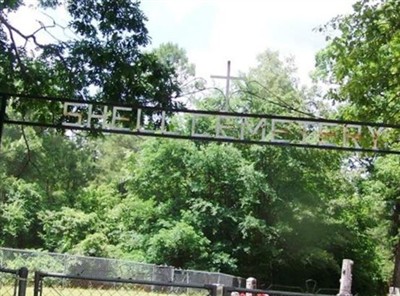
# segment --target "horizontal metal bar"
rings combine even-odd
[[[0,100],[2,95],[5,96],[17,97],[29,99],[45,100],[50,101],[75,103],[80,104],[91,104],[104,106],[127,107],[152,111],[182,113],[195,114],[212,115],[237,117],[256,118],[277,119],[284,120],[321,123],[347,124],[351,124],[363,126],[380,127],[400,129],[400,125],[396,124],[369,122],[364,122],[348,120],[338,120],[321,118],[301,117],[284,116],[268,114],[253,114],[237,112],[226,112],[202,110],[179,109],[171,108],[165,108],[144,106],[140,104],[125,104],[106,102],[79,100],[67,98],[62,98],[41,96],[37,96],[22,94],[16,94],[0,92]]]
[[[218,75],[211,75],[210,78],[221,79],[227,79],[228,77],[228,76]],[[231,80],[244,80],[243,78],[239,77],[229,76],[229,78]]]
[[[56,278],[78,280],[92,281],[103,282],[115,283],[136,284],[145,285],[162,286],[175,287],[188,288],[208,290],[212,289],[212,285],[206,285],[184,284],[169,282],[154,281],[142,280],[127,279],[117,278],[100,278],[84,276],[78,276],[52,273],[36,272],[40,278],[46,278],[44,277]]]
[[[13,274],[18,275],[18,270],[11,269],[0,267],[0,272]]]
[[[13,120],[6,119],[4,122],[8,124],[12,124],[26,126],[32,126],[70,130],[78,130],[96,132],[111,133],[132,135],[150,137],[170,138],[177,139],[200,141],[223,142],[229,143],[248,144],[291,147],[329,150],[334,150],[354,152],[379,153],[382,154],[400,154],[400,150],[379,150],[363,148],[351,147],[329,146],[310,144],[283,142],[275,142],[234,139],[200,136],[192,137],[194,136],[172,134],[156,132],[152,133],[130,130],[123,130],[119,129],[115,130],[111,129],[104,129],[84,127],[66,126],[57,124],[52,124],[32,122]]]

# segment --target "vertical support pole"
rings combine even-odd
[[[229,108],[229,104],[230,88],[230,83],[231,75],[230,77],[231,67],[231,61],[228,61],[227,64],[227,77],[226,86],[226,90],[225,97],[226,95],[225,102],[224,111],[228,112]]]
[[[18,296],[25,296],[26,294],[27,283],[28,275],[28,269],[25,267],[23,267],[18,270],[19,281],[18,282]]]
[[[4,95],[2,96],[0,96],[0,152],[1,150],[1,145],[3,130],[4,123],[5,119],[6,111],[7,101],[8,97]]]
[[[224,285],[220,284],[217,284],[215,283],[211,285],[212,289],[212,295],[215,296],[225,296],[225,292]]]
[[[340,287],[339,294],[336,295],[338,296],[352,296],[351,292],[352,282],[352,270],[354,262],[352,260],[348,259],[344,259],[342,263],[342,267],[340,283]]]

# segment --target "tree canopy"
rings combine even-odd
[[[23,1],[7,1],[1,4],[0,19],[1,50],[0,63],[2,70],[1,92],[24,93],[35,95],[50,95],[54,96],[88,98],[104,101],[170,107],[179,104],[172,99],[180,95],[180,90],[176,68],[169,64],[161,62],[155,53],[142,51],[149,43],[149,38],[145,23],[146,18],[140,9],[138,1],[123,0],[119,1],[84,1],[80,0],[66,1],[39,1],[42,9],[54,9],[63,4],[70,18],[66,28],[72,32],[74,37],[64,41],[60,40],[43,41],[37,36],[39,32],[51,32],[52,27],[60,26],[54,19],[46,19],[38,23],[38,28],[32,29],[32,33],[25,34],[11,23],[9,15],[23,5]]]
[[[328,42],[327,46],[317,56],[317,76],[322,80],[328,83],[329,90],[327,98],[341,102],[340,115],[347,119],[393,123],[397,123],[399,119],[399,107],[400,102],[398,98],[400,84],[398,72],[400,36],[399,20],[400,2],[393,0],[362,0],[355,3],[351,14],[337,17],[319,30],[326,32]],[[365,168],[364,179],[358,183],[361,196],[368,199],[372,196],[386,205],[382,214],[378,209],[377,213],[383,221],[390,221],[390,225],[380,229],[388,235],[387,240],[394,250],[393,255],[395,263],[393,275],[390,284],[400,288],[400,244],[398,239],[399,227],[399,217],[398,184],[391,178],[396,176],[398,157],[373,156],[358,158],[359,164]],[[393,146],[398,146],[398,131],[394,131],[391,137],[387,141]]]
[[[320,28],[321,31],[329,32],[333,30],[332,34],[327,33],[328,44],[324,50],[320,51],[317,57],[317,66],[318,73],[331,87],[329,91],[329,97],[335,100],[348,102],[350,106],[346,106],[347,118],[394,123],[398,122],[399,106],[397,98],[399,93],[399,46],[400,42],[399,35],[399,17],[400,3],[395,0],[364,0],[356,2],[353,6],[353,13],[343,16],[339,16],[326,25]]]

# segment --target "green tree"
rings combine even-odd
[[[399,103],[398,96],[400,84],[398,72],[400,36],[399,23],[400,2],[393,0],[382,0],[376,1],[364,0],[355,2],[352,14],[337,17],[319,30],[327,32],[327,46],[317,56],[317,77],[328,83],[329,89],[327,97],[336,101],[343,102],[340,111],[341,117],[348,119],[370,121],[379,121],[389,123],[397,123],[399,119]],[[385,157],[374,157],[365,162],[368,170],[367,179],[371,182],[361,182],[362,186],[361,192],[371,192],[376,185],[382,183],[388,188],[375,198],[387,200],[389,216],[392,224],[389,241],[393,241],[395,237],[394,248],[395,265],[391,283],[394,287],[400,287],[400,243],[398,239],[400,209],[396,194],[389,194],[388,191],[397,192],[398,184],[391,182],[389,178],[380,178],[383,171],[390,175],[394,174],[396,170],[393,166],[382,167],[379,163],[386,163]],[[388,143],[389,147],[398,147],[398,131],[395,131]],[[366,189],[368,183],[373,188]]]
[[[250,194],[252,189],[245,184],[248,177],[244,173],[252,174],[251,166],[246,165],[238,150],[228,145],[220,145],[212,144],[204,146],[197,146],[193,143],[187,142],[153,140],[146,142],[144,147],[133,159],[134,170],[132,179],[127,186],[128,191],[144,200],[151,201],[158,210],[158,217],[147,231],[152,231],[154,237],[149,236],[149,259],[168,264],[178,263],[182,267],[193,267],[234,272],[237,268],[235,254],[240,248],[243,243],[243,236],[241,232],[246,233],[246,225],[239,225],[246,216],[241,204],[251,203],[252,198]],[[170,236],[176,232],[180,224],[185,230],[182,234],[182,241],[188,241],[187,249],[182,249],[183,245],[164,244],[160,250],[159,242],[161,237],[165,238]],[[188,250],[195,250],[198,255],[198,261],[194,261],[188,254]],[[202,254],[209,249],[209,259],[207,265]],[[178,261],[178,254],[184,254],[189,261],[182,260]],[[209,247],[207,241],[211,242]]]
[[[400,84],[398,72],[398,66],[400,57],[398,48],[400,43],[398,26],[399,20],[400,3],[395,0],[382,0],[376,1],[365,0],[354,3],[352,14],[337,17],[319,30],[324,31],[335,30],[332,34],[327,33],[327,47],[317,54],[317,75],[331,86],[328,96],[337,101],[347,102],[350,106],[346,106],[344,117],[353,119],[372,120],[395,123],[398,121],[399,105],[397,100]]]
[[[370,215],[375,208],[368,202],[362,202],[350,183],[344,179],[340,155],[330,152],[269,148],[256,146],[243,150],[232,145],[202,144],[174,141],[150,140],[131,158],[132,178],[127,184],[127,190],[139,205],[128,208],[147,209],[146,211],[126,210],[130,217],[137,217],[138,213],[144,214],[137,223],[131,223],[131,232],[137,240],[130,245],[139,249],[128,251],[134,253],[143,246],[147,246],[145,252],[147,260],[158,263],[175,264],[187,268],[205,268],[256,277],[265,282],[301,285],[309,278],[316,279],[321,286],[336,287],[340,272],[341,259],[348,256],[358,261],[356,288],[372,295],[379,291],[381,282],[380,265],[383,259],[375,257],[379,254],[377,241],[367,235],[375,226],[376,220]],[[188,249],[197,254],[199,260],[194,261],[188,254]],[[182,243],[169,243],[174,236],[176,241],[181,234]],[[176,225],[180,225],[184,231],[178,235]],[[120,214],[119,210],[115,219],[121,221]],[[150,208],[158,209],[156,215]],[[145,202],[150,206],[142,208]],[[345,201],[351,198],[352,204]],[[206,257],[199,255],[208,252]],[[129,218],[132,222],[137,218]]]
[[[1,215],[5,225],[12,224],[13,231],[9,230],[3,233],[2,241],[4,246],[25,247],[41,247],[44,243],[39,235],[42,231],[43,226],[38,214],[46,210],[59,210],[62,206],[69,207],[76,207],[84,202],[80,197],[81,193],[96,174],[96,170],[93,164],[93,151],[76,141],[50,131],[41,132],[32,128],[27,127],[7,126],[0,156],[0,173],[2,177],[0,188],[2,210],[7,208]]]
[[[62,252],[70,251],[74,246],[81,244],[85,244],[85,239],[93,233],[98,222],[96,213],[87,214],[74,208],[63,207],[58,211],[54,211],[46,210],[41,213],[39,217],[43,225],[43,231],[42,236],[44,243],[44,245],[47,249]]]
[[[195,65],[189,62],[186,51],[182,48],[181,48],[176,44],[170,42],[161,44],[158,48],[153,50],[153,54],[154,52],[160,60],[162,62],[176,69],[177,77],[180,85],[184,85],[194,78],[195,72]]]
[[[68,28],[75,36],[68,40],[42,43],[37,33],[51,29],[55,24],[46,20],[42,20],[38,29],[33,29],[31,34],[24,34],[10,22],[9,15],[23,5],[23,1],[9,1],[1,4],[0,20],[1,48],[0,67],[1,91],[5,92],[60,96],[89,98],[103,101],[139,104],[146,104],[154,106],[170,107],[180,105],[171,98],[179,95],[180,90],[175,69],[170,65],[160,62],[156,54],[142,52],[142,48],[149,44],[148,33],[144,23],[146,19],[139,7],[139,1],[87,1],[75,0],[65,2],[64,6],[70,17]],[[13,104],[20,112],[25,113],[35,107],[43,114],[43,104],[31,101],[26,104],[14,99]],[[62,1],[40,0],[40,8],[54,9],[62,5]],[[31,56],[29,45],[35,49],[35,54]],[[22,39],[24,43],[17,43],[18,38]],[[53,108],[60,108],[55,103]]]
[[[295,114],[297,117],[300,113],[295,110],[304,110],[306,101],[303,91],[299,86],[298,79],[296,76],[296,67],[293,58],[281,58],[279,52],[267,49],[257,56],[257,65],[249,70],[247,76],[246,87],[242,89],[245,95],[240,96],[239,100],[246,104],[244,108],[252,112],[258,112],[268,114]]]
[[[365,213],[373,213],[373,204],[360,202],[361,197],[355,190],[355,181],[350,178],[343,178],[351,172],[346,171],[345,161],[350,155],[331,152],[312,151],[296,149],[279,149],[244,145],[238,147],[243,157],[252,164],[259,178],[245,184],[251,184],[254,191],[251,195],[254,201],[266,207],[247,208],[254,213],[243,224],[253,228],[254,238],[249,238],[250,243],[234,257],[239,259],[241,274],[256,275],[261,280],[297,285],[301,285],[308,278],[315,278],[321,286],[337,287],[337,282],[329,279],[338,278],[342,259],[348,257],[354,258],[362,267],[355,270],[355,289],[374,295],[382,292],[383,273],[382,266],[387,258],[382,255],[379,241],[381,237],[367,235],[376,231],[379,224],[377,216],[372,217]],[[297,83],[293,61],[281,61],[278,53],[267,50],[259,56],[259,64],[248,73],[246,84],[231,101],[232,110],[245,110],[256,113],[274,113],[309,117],[315,110],[315,106],[320,104],[312,99],[312,90],[301,88]],[[201,108],[211,109],[218,105],[218,100],[200,101]],[[198,122],[205,134],[210,125],[206,118]],[[332,116],[334,111],[324,108],[318,115],[323,114]],[[343,201],[347,199],[352,200],[347,206]],[[259,187],[261,183],[265,188],[261,193]],[[256,247],[268,244],[268,248]],[[252,268],[257,265],[262,271]],[[357,223],[358,227],[352,226],[351,223]],[[351,237],[358,238],[351,241]],[[365,254],[366,249],[370,250]]]
[[[198,231],[192,226],[184,222],[180,221],[173,224],[168,227],[163,228],[157,233],[152,236],[149,240],[148,258],[153,262],[161,264],[168,262],[171,266],[180,267],[201,269],[211,267],[206,263],[210,256],[210,242],[202,233]]]
[[[141,262],[147,262],[149,255],[147,247],[147,242],[158,229],[158,221],[166,217],[161,215],[160,210],[153,199],[142,199],[132,194],[128,193],[119,203],[107,211],[107,215],[105,220],[107,225],[107,231],[105,232],[109,238],[110,244],[114,246],[114,250],[112,256],[116,256],[122,258],[127,258]]]
[[[32,34],[23,34],[10,20],[10,15],[24,5],[24,1],[6,1],[0,5],[0,92],[25,93],[32,95],[44,95],[85,98],[105,101],[168,107],[180,105],[171,98],[180,95],[176,65],[162,61],[156,53],[142,51],[150,41],[144,23],[146,19],[139,7],[139,1],[66,1],[38,1],[40,9],[52,10],[63,4],[70,17],[67,28],[75,34],[72,39],[42,43],[38,34],[59,25],[46,18],[38,23],[38,28],[32,29]],[[23,219],[27,202],[23,196],[13,202],[3,199],[2,204],[10,210],[2,212],[2,218],[9,227],[4,232],[1,241],[10,246],[12,237],[23,242],[17,246],[37,247],[42,245],[39,233],[45,238],[47,248],[69,250],[78,242],[70,243],[63,247],[56,246],[46,238],[45,220],[37,217],[46,209],[58,217],[63,207],[74,208],[86,215],[92,211],[103,218],[110,208],[106,201],[120,201],[119,193],[123,191],[124,177],[117,167],[106,170],[107,165],[121,165],[128,148],[136,148],[128,140],[126,149],[113,150],[105,145],[96,146],[80,134],[74,134],[66,137],[41,128],[9,128],[5,129],[0,157],[2,173],[11,184],[20,180],[35,189],[35,194],[40,196],[36,205]],[[34,100],[24,101],[13,98],[7,110],[7,114],[23,117],[29,115],[40,121],[48,120],[57,122],[61,119],[53,116],[55,111],[62,115],[60,104],[44,105]],[[11,196],[9,186],[2,187],[2,196]],[[113,185],[96,187],[100,182],[111,181]],[[27,233],[28,240],[22,240],[23,233]],[[94,176],[98,177],[96,182],[89,184]],[[115,157],[105,158],[105,152]],[[86,236],[79,236],[80,241]]]
[[[75,203],[77,193],[92,179],[95,174],[95,169],[92,162],[93,152],[87,147],[77,140],[69,139],[52,131],[41,132],[29,127],[14,127],[6,128],[0,159],[6,170],[6,174],[38,185],[45,196],[49,207],[67,203],[71,205]]]
[[[40,246],[41,242],[37,235],[32,235],[33,233],[37,233],[39,229],[39,223],[37,214],[43,207],[43,193],[37,184],[27,182],[23,180],[19,180],[13,177],[2,175],[2,181],[0,187],[0,201],[1,205],[0,216],[0,222],[2,226],[0,233],[0,244],[4,246],[22,248],[29,246]]]

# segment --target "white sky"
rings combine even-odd
[[[351,12],[354,0],[142,0],[141,7],[148,19],[147,26],[152,42],[152,47],[157,47],[160,43],[171,42],[176,43],[187,51],[190,61],[196,65],[196,75],[210,81],[210,75],[224,75],[226,71],[226,64],[229,59],[232,63],[232,75],[236,75],[240,72],[247,72],[248,68],[256,66],[256,56],[268,48],[279,51],[283,57],[293,55],[298,69],[298,75],[303,83],[309,83],[308,75],[313,68],[315,53],[325,45],[324,35],[312,30],[317,27],[324,24],[337,15]],[[25,33],[30,33],[38,27],[37,20],[45,17],[33,9],[31,4],[36,4],[36,0],[25,0],[26,6],[14,18],[13,22]],[[60,9],[55,16],[56,22],[65,23],[67,17]],[[63,40],[68,32],[58,31],[57,36]]]
[[[309,83],[308,74],[313,69],[315,53],[325,45],[325,37],[312,29],[324,24],[337,15],[351,13],[354,0],[142,0],[142,9],[149,20],[147,24],[152,41],[152,47],[170,41],[186,49],[191,62],[196,63],[196,75],[210,80],[210,75],[226,74],[226,64],[229,59],[232,63],[232,74],[236,76],[239,72],[246,72],[248,68],[256,66],[256,56],[268,48],[279,51],[283,57],[293,55],[298,69],[298,75],[303,83]]]

